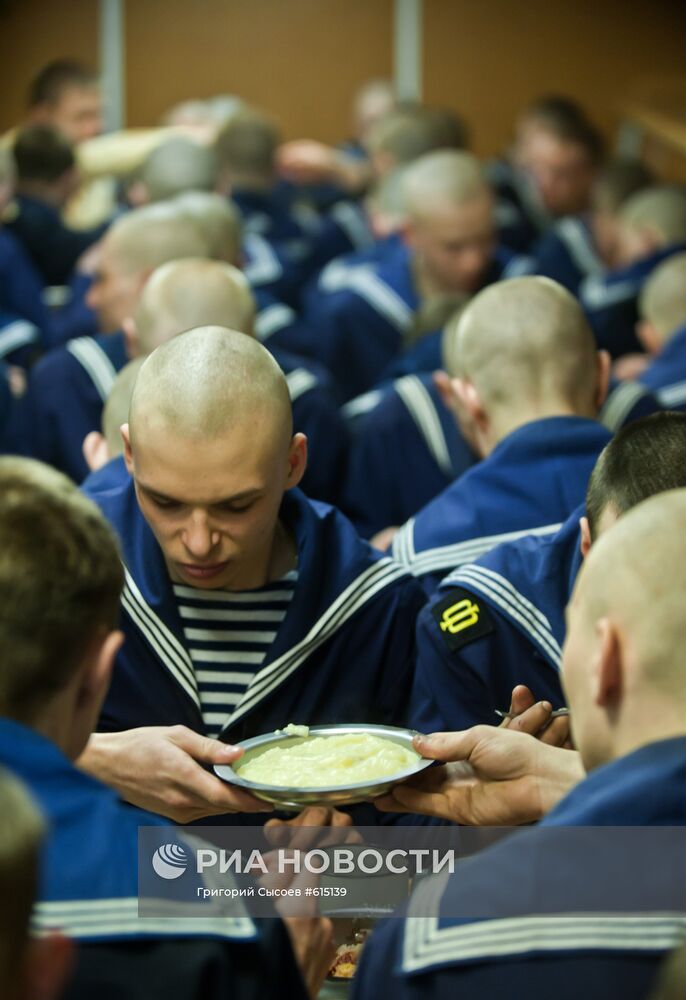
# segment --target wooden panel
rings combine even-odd
[[[126,12],[126,28],[128,123],[134,125],[153,124],[170,105],[187,98],[203,97],[221,92],[234,93],[271,112],[288,138],[309,135],[332,142],[346,136],[352,95],[359,84],[372,77],[391,75],[393,0],[180,0],[128,0]]]
[[[650,73],[683,73],[686,5],[669,0],[657,0],[649,6],[613,0],[585,4],[572,0],[530,0],[525,4],[504,0],[425,0],[424,49],[426,102],[446,103],[463,113],[472,125],[475,149],[479,153],[491,155],[505,146],[516,113],[529,99],[546,92],[561,91],[574,96],[589,107],[597,123],[611,135],[619,111],[636,81]]]
[[[27,88],[35,75],[47,62],[60,57],[76,57],[96,69],[98,57],[98,0],[0,0],[0,132],[17,124],[25,113]]]

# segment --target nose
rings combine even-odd
[[[183,542],[190,555],[197,559],[203,559],[209,556],[218,541],[217,533],[213,531],[205,512],[201,511],[194,511],[185,526],[183,536]]]
[[[85,298],[85,302],[90,310],[97,311],[99,304],[99,294],[98,290],[99,286],[99,282],[95,279],[88,289]]]

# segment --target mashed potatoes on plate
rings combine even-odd
[[[384,779],[404,771],[416,764],[420,757],[415,751],[384,738],[364,733],[349,734],[308,738],[301,743],[289,746],[274,746],[242,764],[238,763],[235,770],[242,778],[261,784],[299,788],[332,788]]]

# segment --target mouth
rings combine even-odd
[[[190,579],[201,580],[205,580],[213,578],[221,574],[228,565],[228,561],[209,565],[187,564],[179,563],[178,565],[183,575]]]

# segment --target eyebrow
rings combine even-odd
[[[151,497],[166,502],[178,504],[184,506],[214,506],[238,502],[249,499],[253,499],[262,494],[262,489],[256,487],[231,495],[231,496],[208,502],[200,502],[185,500],[170,496],[151,487],[137,480],[137,484],[138,488]]]

